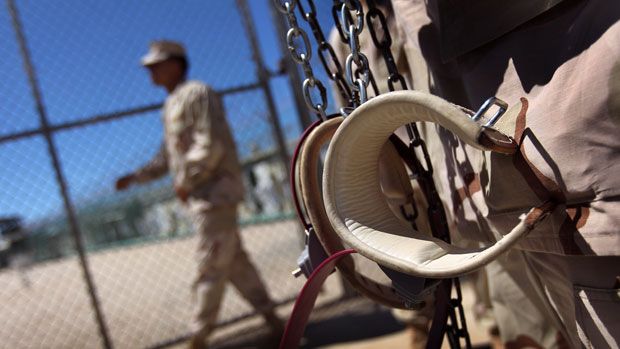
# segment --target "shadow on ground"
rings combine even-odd
[[[357,341],[382,336],[403,330],[404,326],[393,317],[389,309],[381,307],[375,307],[374,311],[360,314],[346,314],[310,324],[306,329],[305,340],[301,348],[313,348],[338,343]]]
[[[307,327],[300,348],[315,348],[340,343],[344,343],[378,337],[403,330],[404,326],[393,317],[390,310],[363,300],[358,299],[339,302],[323,309],[320,309],[313,314],[313,319]],[[248,348],[265,349],[277,348],[278,342],[271,339],[265,329],[256,327],[237,334],[234,338],[227,338],[219,343],[213,343],[212,347],[217,349]]]
[[[301,349],[317,348],[366,340],[384,336],[404,330],[404,325],[393,317],[390,309],[377,305],[369,300],[357,297],[326,303],[314,311],[310,322],[307,327],[300,346]],[[270,337],[266,328],[261,326],[248,328],[236,333],[232,336],[228,336],[212,344],[209,348],[216,349],[229,349],[248,348],[255,349],[274,349],[278,347],[279,340]],[[491,349],[488,343],[476,343],[471,349]],[[446,337],[444,339],[442,348],[449,348]]]

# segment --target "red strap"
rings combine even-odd
[[[297,298],[292,312],[288,321],[282,338],[280,342],[279,349],[290,349],[297,348],[302,337],[310,315],[322,286],[327,278],[332,272],[340,259],[350,254],[357,253],[352,249],[347,249],[335,253],[322,262],[313,272],[308,279],[301,290]]]
[[[306,230],[310,225],[303,214],[295,183],[296,173],[296,163],[300,154],[302,144],[305,140],[318,125],[321,124],[322,120],[318,120],[313,123],[302,133],[294,151],[291,159],[290,170],[290,187],[293,198],[293,201],[298,217],[302,223]]]

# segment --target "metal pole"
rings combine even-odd
[[[104,114],[95,115],[83,118],[78,118],[74,121],[53,124],[49,126],[48,130],[52,133],[62,130],[90,125],[143,114],[152,111],[160,110],[164,103],[156,103],[147,105]],[[13,133],[0,136],[0,143],[3,143],[33,136],[43,134],[42,127]],[[215,91],[222,96],[244,92],[262,88],[260,84],[257,82],[249,84],[232,87]],[[271,76],[278,76],[284,74],[272,74]]]
[[[288,27],[281,13],[279,13],[275,6],[274,1],[270,0],[266,0],[269,4],[273,21],[276,29],[276,33],[278,37],[278,42],[282,56],[282,62],[284,63],[284,67],[289,77],[290,90],[292,91],[300,123],[303,129],[307,128],[312,123],[312,119],[308,111],[302,92],[302,85],[303,81],[300,76],[298,65],[291,59],[286,40],[286,34],[288,30]]]
[[[246,35],[250,42],[253,60],[256,66],[259,83],[264,93],[267,104],[269,120],[272,126],[272,132],[277,144],[280,158],[283,163],[287,180],[289,180],[289,171],[285,170],[289,168],[290,161],[285,140],[282,131],[269,81],[271,75],[265,66],[260,50],[254,24],[246,0],[237,0],[237,4],[240,12],[242,21],[246,32]]]
[[[17,8],[13,0],[7,0],[8,9],[10,13],[23,61],[25,71],[28,77],[31,90],[35,102],[41,125],[42,132],[46,142],[62,198],[78,255],[94,312],[104,347],[108,349],[112,348],[112,344],[109,337],[108,332],[99,303],[85,253],[82,238],[66,184],[50,129],[46,111],[39,88],[35,72],[22,28]]]

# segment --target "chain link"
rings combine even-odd
[[[451,348],[462,348],[461,339],[465,340],[465,348],[471,348],[471,341],[468,332],[465,319],[464,309],[462,305],[462,294],[459,279],[455,278],[453,281],[453,285],[456,290],[457,297],[450,300],[448,314],[450,322],[446,327],[446,334]]]
[[[411,224],[412,228],[416,230],[418,229],[417,227],[416,220],[419,216],[419,212],[417,206],[413,200],[413,197],[411,197],[411,202],[407,204],[403,205],[400,206],[400,209],[401,213],[406,220]],[[410,207],[412,212],[410,214],[407,210],[407,207]]]
[[[332,16],[335,24],[335,28],[336,28],[339,34],[341,41],[346,44],[347,43],[347,39],[342,29],[342,25],[340,21],[341,16],[340,15],[340,11],[342,7],[342,0],[335,0],[333,1],[332,12]],[[354,19],[350,18],[347,21],[352,22],[353,20]],[[351,17],[350,16],[350,13],[347,13],[347,16]]]
[[[354,36],[356,37],[360,35],[364,27],[364,14],[362,5],[359,0],[345,0],[341,6],[340,19],[343,26],[343,33],[347,39],[350,37]],[[353,21],[353,16],[350,15],[350,11],[355,11],[355,21]]]
[[[354,55],[352,52],[347,58],[345,62],[345,74],[347,81],[350,85],[355,85],[357,80],[362,80],[365,86],[369,85],[370,77],[369,63],[366,56],[362,54],[359,55],[358,60],[356,60]],[[353,66],[353,62],[357,66],[355,72],[354,74]]]
[[[309,39],[305,31],[294,27],[289,30],[286,37],[288,48],[291,54],[292,59],[296,63],[305,65],[310,62],[312,53]],[[304,43],[305,51],[299,52],[295,44],[295,39],[301,37]]]
[[[349,106],[341,108],[341,114],[347,116],[358,106],[367,100],[367,88],[370,83],[376,95],[380,94],[369,66],[368,58],[359,50],[359,36],[364,27],[364,10],[359,0],[333,0],[332,15],[341,40],[348,45],[351,51],[345,62],[344,79],[342,67],[337,58],[333,48],[326,40],[316,16],[316,9],[313,0],[307,0],[309,12],[299,0],[274,0],[277,9],[287,17],[290,28],[287,34],[287,43],[293,60],[302,66],[306,77],[302,87],[306,104],[325,120],[327,103],[325,86],[314,76],[310,63],[311,46],[306,32],[299,27],[294,11],[298,4],[303,19],[309,23],[318,45],[317,53],[330,79],[334,81],[344,99],[349,101]],[[450,243],[446,216],[432,177],[433,169],[425,142],[420,136],[418,128],[415,124],[409,124],[406,128],[410,141],[408,146],[414,157],[412,170],[427,198],[429,221],[433,235]],[[407,90],[407,84],[404,78],[399,72],[391,50],[392,40],[385,15],[376,6],[374,0],[367,0],[369,10],[366,19],[373,43],[380,50],[388,71],[387,83],[390,91],[395,91],[395,84],[399,83],[402,90]],[[453,279],[453,283],[458,297],[450,300],[449,315],[450,322],[446,326],[446,332],[451,348],[461,348],[460,339],[465,339],[466,348],[472,348],[467,328],[462,303],[462,297],[459,279]],[[415,220],[419,214],[415,202],[411,202],[412,213],[408,213],[405,206],[401,206],[401,211],[415,229]],[[294,43],[299,37],[303,41],[305,50],[300,52]],[[312,98],[312,89],[318,90],[321,101],[316,104]],[[416,157],[416,148],[419,148],[424,158],[424,166]],[[383,35],[379,36],[375,28],[375,23],[377,19]],[[329,65],[326,53],[333,64],[333,70]],[[356,70],[352,69],[355,62]]]
[[[274,0],[275,6],[279,12],[285,14],[290,28],[287,33],[286,37],[288,48],[291,54],[293,61],[302,66],[305,75],[305,79],[302,86],[305,103],[312,110],[323,120],[327,119],[326,111],[328,103],[326,90],[322,82],[315,77],[310,63],[312,52],[312,48],[307,34],[299,25],[294,11],[298,4],[303,16],[307,19],[301,5],[298,0],[288,0],[283,2],[280,0]],[[300,37],[304,47],[301,52],[295,43]],[[311,4],[309,8],[316,18],[315,4]],[[313,99],[313,94],[318,94],[320,101],[316,102]]]
[[[352,105],[352,94],[349,86],[344,78],[342,66],[336,55],[335,50],[326,38],[318,20],[316,11],[316,7],[313,0],[307,0],[307,6],[304,6],[301,0],[298,0],[299,11],[301,12],[303,18],[309,25],[316,41],[318,45],[317,54],[322,64],[327,75],[333,82],[344,101],[347,101],[347,105]],[[305,10],[309,8],[309,12]]]
[[[368,1],[369,10],[366,16],[366,20],[368,23],[368,27],[373,43],[381,53],[388,71],[387,81],[389,90],[394,91],[395,90],[394,83],[396,82],[400,83],[402,90],[408,90],[407,85],[403,76],[399,72],[395,60],[391,51],[391,46],[393,41],[390,33],[386,17],[376,6],[372,0]],[[375,24],[377,20],[380,28],[384,36],[379,37]]]
[[[344,43],[349,44],[350,52],[345,62],[345,77],[347,82],[353,93],[353,106],[355,107],[362,104],[367,101],[367,88],[372,79],[367,57],[360,51],[359,40],[359,35],[362,31],[364,27],[364,11],[360,0],[346,0],[344,1],[334,1],[332,12],[336,22],[336,26]],[[375,95],[379,93],[373,78],[372,78]],[[353,70],[353,63],[355,63],[357,70]]]

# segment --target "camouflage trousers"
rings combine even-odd
[[[494,312],[499,326],[502,340],[507,348],[617,348],[620,341],[620,291],[617,278],[620,273],[620,257],[584,256],[568,256],[512,250],[487,266],[490,294]]]
[[[215,326],[226,283],[230,281],[239,292],[260,314],[269,315],[273,314],[274,304],[270,299],[256,269],[251,262],[242,246],[237,225],[236,207],[228,207],[191,212],[193,223],[199,238],[199,242],[197,250],[198,272],[194,287],[197,304],[197,312],[193,329],[194,341],[199,341],[204,343]]]

